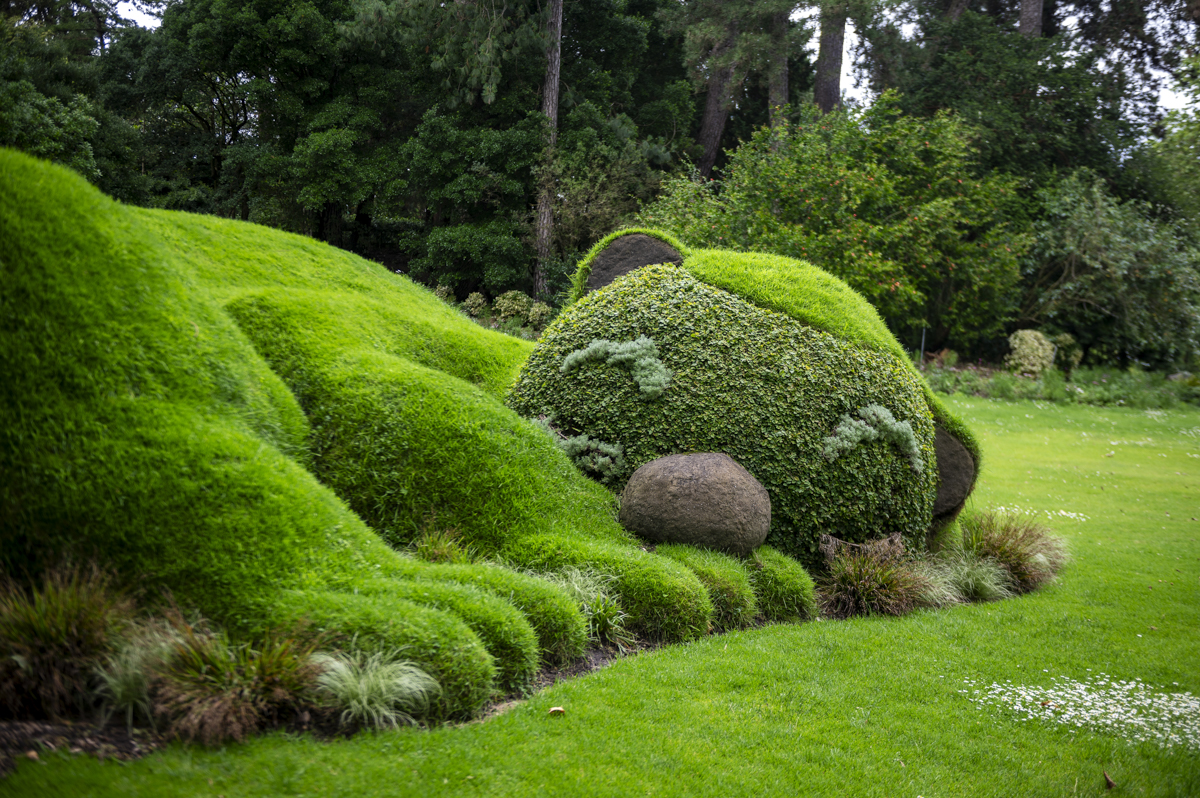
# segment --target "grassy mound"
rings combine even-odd
[[[639,466],[661,456],[682,452],[725,452],[744,466],[770,492],[772,513],[769,543],[786,553],[815,565],[820,534],[829,533],[845,540],[864,541],[899,531],[915,545],[924,545],[937,485],[933,446],[934,426],[918,377],[889,354],[854,344],[758,307],[694,279],[684,268],[650,265],[624,277],[567,308],[546,330],[509,395],[509,405],[525,416],[551,415],[563,430],[624,447],[625,471],[618,486]],[[669,386],[659,398],[646,398],[626,367],[596,361],[562,373],[564,359],[598,339],[629,342],[641,336],[653,339],[662,362],[673,375]],[[879,404],[910,426],[914,458],[889,441],[860,442],[830,461],[823,452],[843,416]]]
[[[727,554],[680,544],[661,544],[656,547],[656,553],[681,563],[694,572],[705,586],[714,605],[714,624],[719,629],[725,631],[743,628],[751,624],[758,615],[758,603],[746,567],[737,559]]]
[[[66,557],[99,559],[154,593],[162,588],[236,633],[260,630],[302,615],[367,647],[399,648],[442,681],[441,715],[470,715],[499,686],[514,687],[527,678],[539,657],[561,661],[581,653],[585,620],[560,590],[530,577],[498,575],[494,566],[433,566],[394,552],[434,514],[480,551],[546,570],[595,559],[625,582],[626,609],[643,635],[676,641],[703,633],[713,609],[692,572],[640,550],[615,521],[612,494],[581,476],[545,435],[504,407],[500,399],[530,350],[530,344],[480,328],[402,276],[308,239],[228,220],[124,207],[104,197],[69,171],[0,150],[0,274],[4,282],[0,331],[7,374],[0,392],[0,513],[0,568],[27,579]]]

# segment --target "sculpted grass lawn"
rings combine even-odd
[[[345,795],[752,795],[811,794],[867,796],[1200,795],[1197,703],[1180,693],[1200,693],[1200,508],[1200,413],[1052,407],[955,398],[948,404],[976,429],[987,457],[976,504],[1026,507],[1039,513],[1070,543],[1074,559],[1057,583],[1020,599],[884,619],[782,625],[719,636],[624,659],[595,674],[553,688],[489,721],[462,726],[364,735],[335,744],[276,735],[220,750],[176,747],[131,765],[54,755],[26,763],[0,785],[0,795],[208,796]],[[1130,706],[1129,696],[1146,696],[1148,710]],[[1030,712],[1071,721],[1026,719]],[[1105,771],[1117,786],[1106,793]],[[1155,742],[1175,736],[1171,749]]]

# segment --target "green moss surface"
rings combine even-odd
[[[509,405],[523,415],[551,414],[560,428],[624,446],[628,477],[638,466],[669,453],[714,451],[729,454],[761,482],[771,496],[772,515],[770,543],[791,556],[816,564],[819,535],[826,533],[859,542],[898,532],[920,546],[929,527],[937,477],[934,467],[915,472],[907,457],[885,442],[864,443],[830,463],[822,454],[825,438],[833,433],[842,415],[879,403],[913,428],[923,462],[933,464],[934,425],[918,376],[890,354],[854,344],[704,284],[677,266],[649,266],[625,276],[567,308],[547,329],[510,394]],[[644,335],[652,338],[673,378],[660,398],[646,401],[626,369],[596,362],[562,374],[562,360],[598,337],[624,342]]]
[[[558,587],[525,576],[498,577],[495,566],[434,566],[404,557],[388,546],[402,546],[432,517],[457,528],[466,544],[518,563],[523,552],[543,570],[598,559],[627,586],[626,609],[645,636],[677,641],[703,633],[713,610],[698,579],[679,564],[644,553],[617,524],[612,494],[581,476],[545,435],[502,405],[501,398],[531,349],[528,343],[480,328],[410,281],[360,258],[301,237],[229,220],[120,206],[68,171],[0,149],[0,344],[6,372],[0,392],[0,567],[22,578],[66,557],[97,558],[151,593],[168,588],[178,601],[238,633],[251,633],[304,615],[361,646],[399,647],[442,680],[441,716],[470,716],[494,691],[522,685],[539,659],[568,660],[582,650],[584,619]]]

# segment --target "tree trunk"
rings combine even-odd
[[[726,66],[713,69],[709,77],[705,108],[697,143],[703,147],[703,155],[697,166],[702,176],[709,177],[717,157],[732,98],[741,81],[737,79],[739,65],[734,60]],[[733,48],[737,40],[737,29],[731,29],[725,42],[711,54],[710,61],[716,61]]]
[[[548,174],[552,164],[557,136],[557,127],[561,58],[561,44],[563,0],[551,0],[547,32],[549,43],[547,50],[547,67],[543,90],[542,113],[549,118],[549,137],[544,158],[544,165]],[[540,187],[535,225],[537,263],[533,274],[533,293],[536,298],[543,298],[548,292],[547,271],[552,253],[554,185],[547,174]]]
[[[771,127],[777,127],[784,121],[782,110],[788,103],[788,53],[789,13],[785,11],[778,11],[772,14],[770,34],[770,70],[768,97]]]
[[[1021,0],[1019,26],[1019,33],[1024,36],[1032,38],[1040,38],[1042,30],[1043,0]]]
[[[843,4],[833,4],[822,7],[820,14],[820,37],[814,87],[814,101],[823,113],[828,113],[841,105],[840,82],[845,31],[848,15],[848,7]]]
[[[969,0],[951,0],[947,13],[949,20],[953,22],[958,20],[969,5]]]

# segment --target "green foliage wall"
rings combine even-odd
[[[686,451],[723,451],[742,464],[768,489],[772,502],[771,545],[813,563],[819,534],[828,532],[849,540],[865,540],[898,531],[914,541],[922,540],[929,525],[937,470],[916,473],[892,445],[880,442],[859,447],[830,464],[821,454],[824,438],[832,433],[842,415],[876,401],[912,425],[925,462],[933,463],[933,420],[920,378],[898,358],[805,326],[780,313],[767,311],[694,278],[684,267],[652,266],[637,271],[571,305],[547,328],[507,400],[522,415],[551,414],[562,427],[624,446],[629,472],[655,457]],[[671,385],[659,398],[647,402],[625,370],[596,362],[562,373],[562,360],[594,339],[633,340],[643,335],[654,339],[663,362],[673,375]]]

